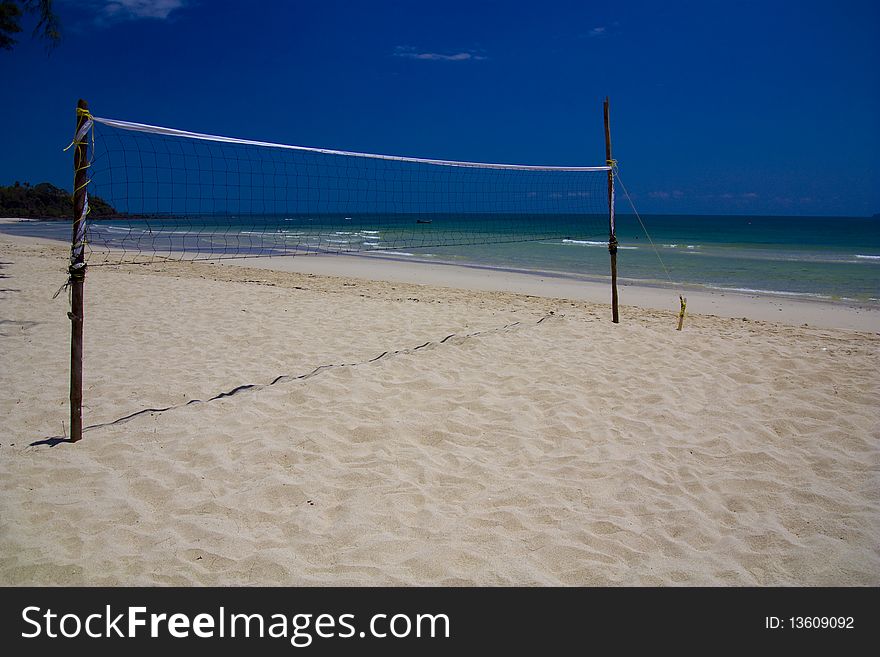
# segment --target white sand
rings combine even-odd
[[[607,304],[583,300],[573,283],[553,299],[508,292],[547,293],[540,281],[486,281],[482,271],[442,268],[436,276],[418,265],[324,258],[298,259],[312,268],[331,267],[340,277],[199,264],[91,268],[86,284],[85,421],[92,426],[150,407],[174,409],[87,431],[81,443],[30,447],[30,443],[61,434],[67,415],[69,329],[64,298],[50,299],[64,279],[65,248],[0,235],[0,419],[0,584],[494,584],[879,585],[880,570],[880,328],[875,311],[826,305],[712,295],[714,308],[692,298],[689,307],[737,319],[692,314],[682,332],[675,331],[674,294],[666,311],[624,306],[621,325],[611,325]],[[245,384],[264,384],[223,399],[184,406]],[[625,288],[623,302],[637,303],[633,289]],[[797,326],[754,320],[776,316]]]
[[[596,283],[564,275],[538,275],[471,266],[407,262],[399,258],[378,258],[374,256],[332,256],[260,258],[222,261],[237,266],[381,281],[413,283],[490,292],[511,292],[519,294],[610,304],[610,282]],[[679,292],[687,298],[688,310],[693,313],[740,319],[744,318],[790,324],[880,332],[880,313],[876,306],[807,300],[796,296],[770,295],[702,290],[675,290],[671,288],[639,286],[622,279],[619,285],[620,303],[644,309],[672,310],[677,314],[680,308]]]

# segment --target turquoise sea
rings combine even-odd
[[[678,286],[723,289],[762,294],[778,294],[875,304],[880,304],[880,218],[848,217],[714,216],[693,216],[656,215],[642,217],[653,246],[634,215],[617,215],[619,275],[624,279],[651,284],[664,284],[670,279]],[[556,271],[598,277],[610,275],[606,237],[589,239],[556,239],[527,244],[497,244],[490,247],[461,247],[432,250],[438,258],[508,267]]]
[[[601,216],[582,222],[572,215],[533,215],[526,219],[503,215],[456,216],[451,214],[420,215],[420,219],[410,215],[394,215],[262,217],[208,217],[102,220],[91,223],[90,238],[95,261],[105,248],[124,248],[129,255],[154,250],[171,254],[186,251],[185,259],[315,252],[336,252],[550,273],[600,280],[610,275],[606,236]],[[650,244],[635,215],[617,215],[619,276],[624,280],[652,285],[668,284],[667,274],[676,287],[716,289],[880,305],[880,217],[827,217],[652,215],[642,217],[657,250]],[[23,222],[0,226],[2,232],[39,236],[70,241],[70,222]]]

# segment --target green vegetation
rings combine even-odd
[[[73,214],[72,195],[67,191],[45,182],[32,186],[27,183],[22,184],[16,182],[11,186],[0,186],[0,217],[71,220]],[[98,197],[89,195],[90,218],[115,217],[121,216],[113,207]]]
[[[50,49],[56,46],[61,40],[60,25],[58,18],[53,9],[53,0],[0,0],[0,49],[12,50],[16,42],[15,35],[22,31],[21,22],[23,13],[34,13],[38,15],[38,21],[34,31],[34,36],[40,36],[46,40]]]

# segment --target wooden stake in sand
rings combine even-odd
[[[85,216],[87,212],[88,156],[87,152],[88,144],[87,139],[88,127],[86,123],[91,121],[86,101],[79,99],[77,107],[77,119],[74,143],[74,169],[73,220],[71,258],[69,270],[69,284],[71,288],[71,310],[69,314],[71,321],[70,413],[71,431],[71,441],[76,442],[82,438],[82,375],[83,341],[85,258]]]
[[[617,259],[618,243],[616,237],[614,207],[614,176],[613,171],[614,161],[612,156],[609,109],[609,99],[607,96],[604,102],[604,119],[606,154],[606,164],[612,168],[608,173],[609,234],[609,250],[611,261],[612,309],[612,323],[619,323],[617,279]]]
[[[681,331],[683,327],[683,323],[685,316],[686,307],[687,299],[680,295],[680,304],[681,306],[678,321],[677,331]]]

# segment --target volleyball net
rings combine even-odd
[[[197,260],[331,253],[391,254],[424,248],[547,240],[607,238],[609,233],[608,166],[538,166],[429,159],[306,147],[210,135],[88,115],[87,134],[78,135],[88,148],[89,170],[87,192],[101,213],[85,214],[83,244],[88,265],[151,261],[156,259]]]

